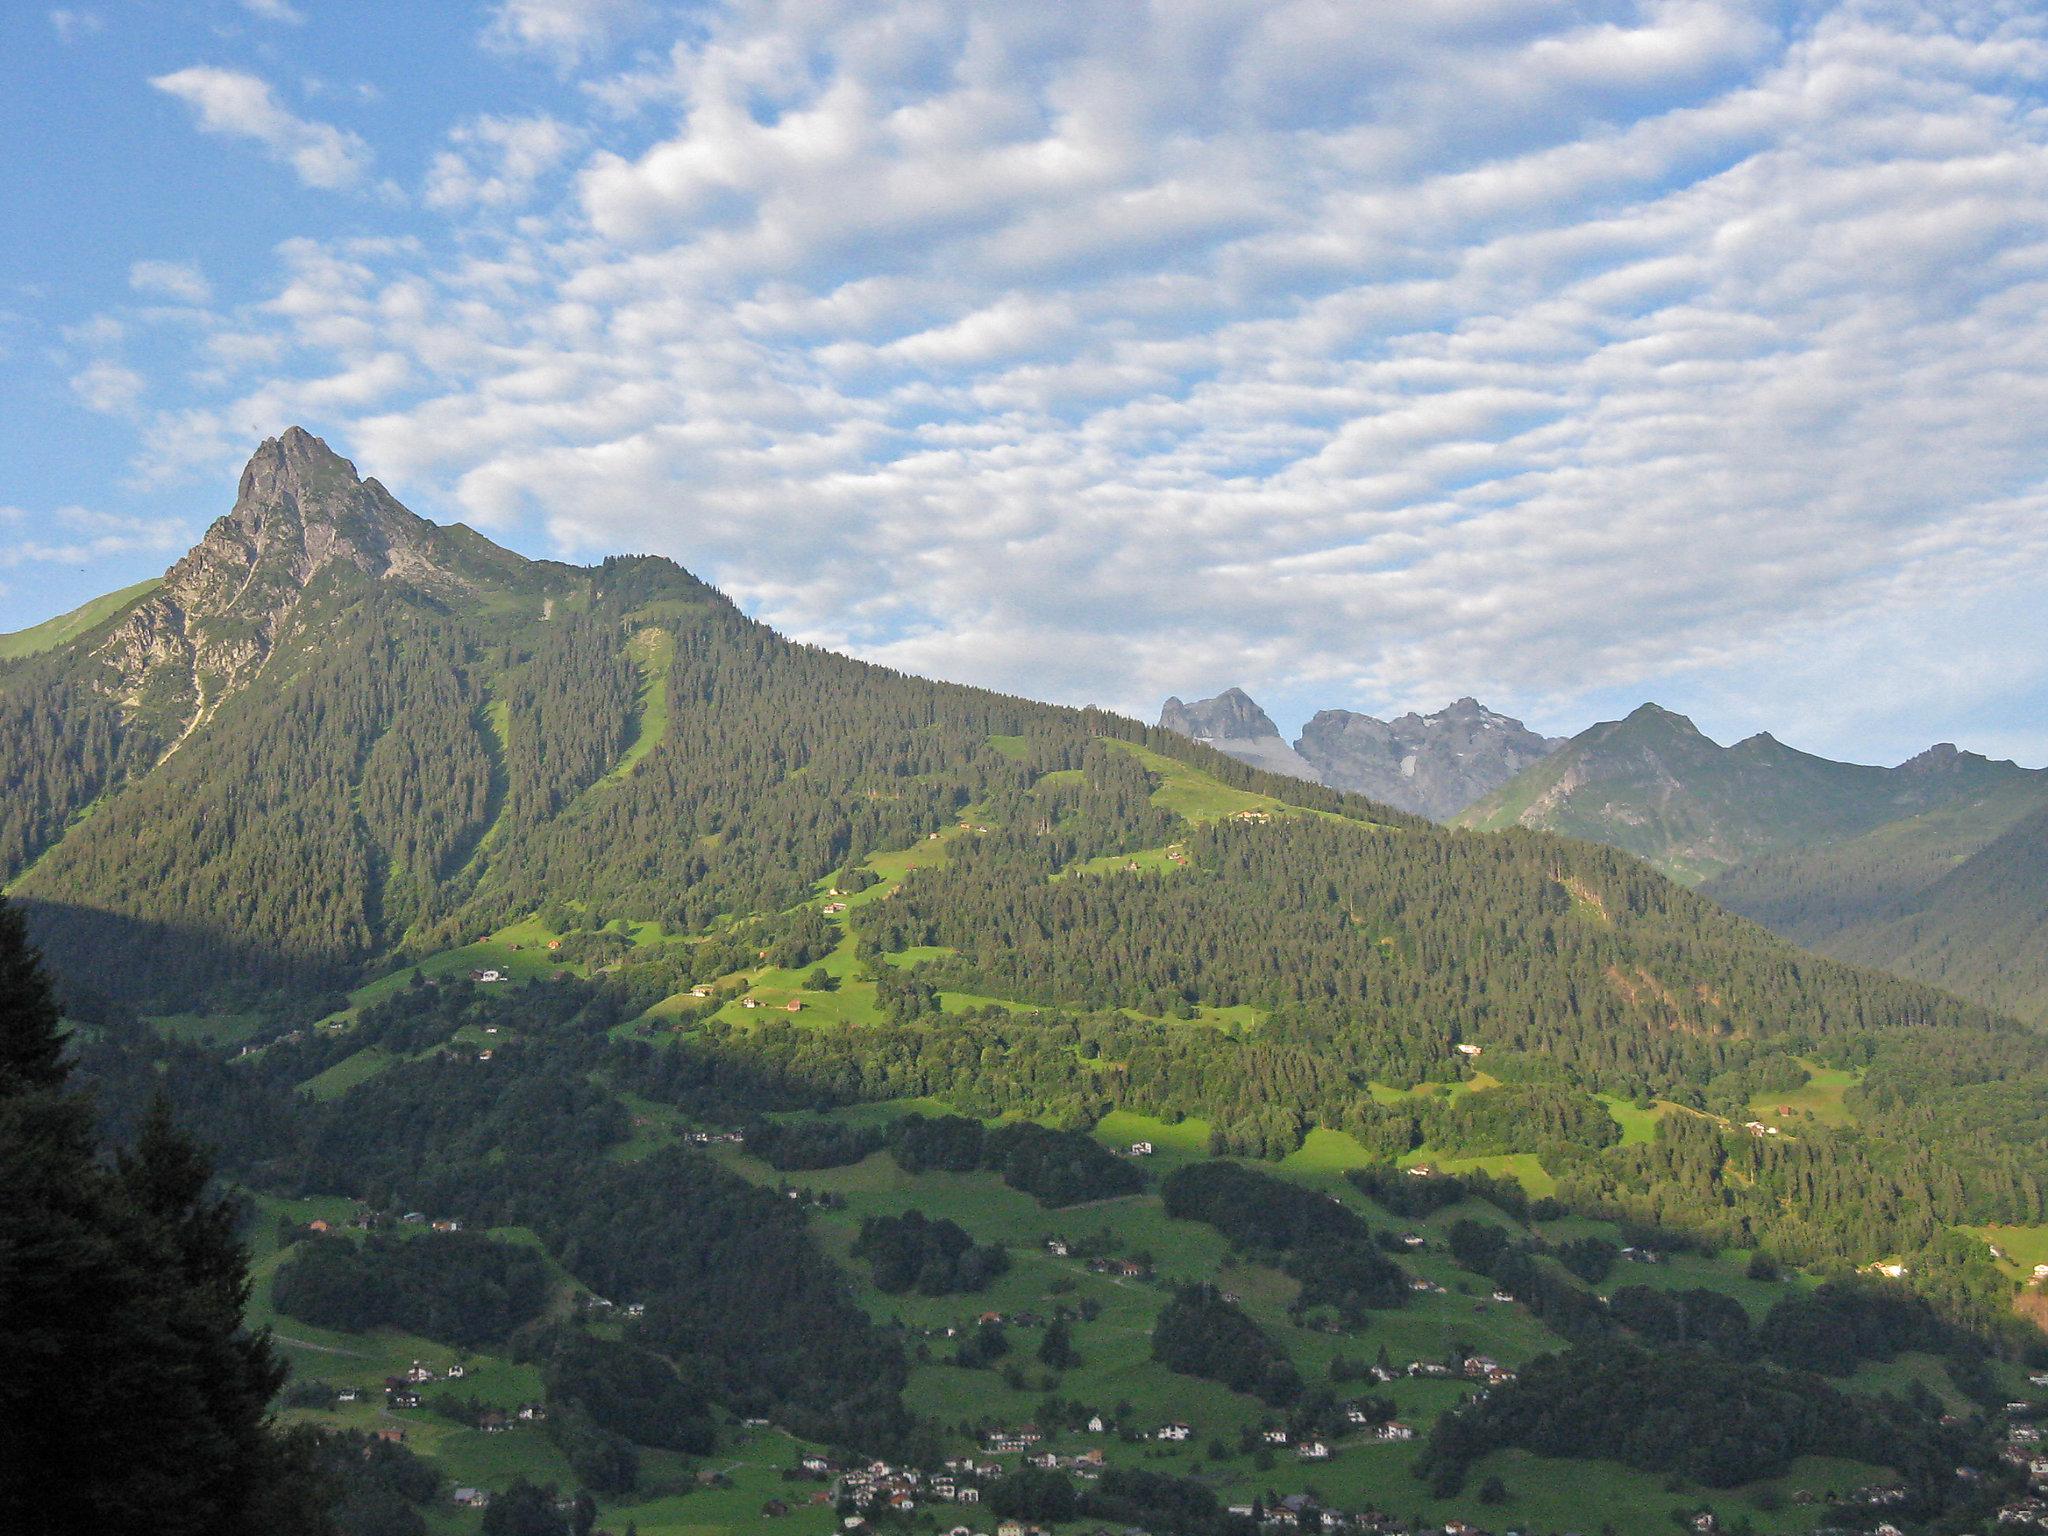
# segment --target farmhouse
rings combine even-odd
[[[1331,1454],[1329,1446],[1320,1439],[1305,1442],[1297,1447],[1297,1454],[1300,1459],[1307,1461],[1328,1460]]]
[[[1192,1432],[1191,1427],[1183,1422],[1175,1421],[1162,1426],[1157,1432],[1155,1438],[1160,1440],[1180,1442],[1188,1440]]]
[[[1128,1154],[1136,1158],[1154,1155],[1154,1144],[1148,1140],[1142,1140],[1131,1143]]]

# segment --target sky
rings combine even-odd
[[[1161,699],[1246,687],[1289,732],[1316,709],[1431,710],[1464,693],[1560,734],[1655,698],[1725,742],[1762,730],[1826,755],[1891,763],[1937,740],[2048,763],[2048,18],[2036,0],[1431,0],[1051,0],[1031,5],[895,0],[680,4],[654,0],[81,0],[0,12],[0,628],[14,630],[161,570],[232,502],[236,473],[260,439],[303,424],[427,517],[467,523],[533,557],[669,554],[787,634],[929,675],[1155,718]]]

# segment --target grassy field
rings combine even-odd
[[[237,1014],[233,1013],[211,1014],[182,1013],[176,1014],[147,1016],[146,1021],[156,1032],[168,1038],[191,1044],[218,1046],[237,1045],[250,1039],[261,1030],[267,1021],[264,1015],[256,1013]]]
[[[1197,769],[1133,743],[1105,737],[1107,745],[1136,757],[1161,782],[1151,797],[1152,802],[1192,823],[1215,821],[1245,811],[1300,815],[1306,813],[1273,798],[1227,786]]]
[[[1074,1399],[1146,1431],[1173,1417],[1195,1426],[1187,1444],[1125,1443],[1110,1435],[1065,1434],[1055,1442],[1065,1452],[1100,1445],[1114,1462],[1201,1477],[1227,1499],[1310,1488],[1339,1505],[1443,1519],[1474,1514],[1473,1495],[1437,1501],[1408,1473],[1414,1447],[1347,1440],[1331,1462],[1303,1468],[1284,1456],[1271,1466],[1238,1450],[1238,1431],[1268,1417],[1263,1405],[1211,1383],[1166,1373],[1150,1359],[1149,1328],[1171,1285],[1199,1278],[1228,1287],[1312,1382],[1323,1378],[1337,1353],[1369,1361],[1382,1346],[1397,1362],[1477,1348],[1513,1366],[1561,1343],[1519,1305],[1491,1301],[1486,1284],[1449,1261],[1442,1237],[1460,1217],[1504,1221],[1490,1206],[1460,1205],[1413,1224],[1429,1244],[1407,1263],[1446,1289],[1381,1315],[1355,1336],[1340,1337],[1295,1325],[1287,1310],[1298,1287],[1283,1273],[1237,1258],[1211,1228],[1167,1219],[1155,1194],[1143,1194],[1062,1211],[1046,1210],[986,1173],[905,1175],[880,1153],[852,1167],[795,1175],[804,1187],[841,1196],[846,1208],[815,1214],[820,1239],[852,1276],[856,1297],[877,1319],[905,1329],[915,1363],[908,1397],[913,1407],[953,1431],[947,1443],[967,1448],[963,1425],[1031,1419],[1048,1391]],[[1667,1479],[1605,1463],[1557,1463],[1510,1451],[1488,1458],[1470,1485],[1498,1475],[1509,1489],[1517,1522],[1626,1531],[1659,1529],[1671,1510],[1711,1503],[1728,1518],[1747,1514],[1759,1531],[1801,1531],[1811,1527],[1817,1506],[1793,1506],[1790,1491],[1870,1481],[1878,1470],[1817,1461],[1767,1485],[1715,1494],[1667,1486]],[[849,1252],[862,1217],[914,1209],[959,1223],[979,1240],[1007,1247],[1013,1267],[985,1291],[969,1296],[884,1296]],[[983,1311],[1045,1313],[1087,1300],[1100,1310],[1073,1330],[1082,1363],[1055,1376],[1034,1359],[1036,1330],[1014,1327],[1011,1359],[1023,1365],[1021,1384],[949,1363],[956,1333]],[[1208,1127],[1195,1119],[1172,1124],[1120,1111],[1104,1119],[1095,1134],[1108,1145],[1150,1140],[1157,1150],[1144,1166],[1154,1175],[1204,1155]],[[1741,1276],[1742,1255],[1627,1268],[1626,1279],[1674,1285],[1709,1283],[1740,1294],[1769,1291]],[[1326,1187],[1382,1225],[1394,1220],[1334,1177],[1353,1160],[1347,1148],[1318,1139],[1282,1169]],[[1152,1281],[1128,1281],[1089,1273],[1080,1258],[1055,1258],[1043,1245],[1053,1235],[1080,1246],[1097,1237],[1112,1254],[1142,1257],[1156,1268]],[[1470,1390],[1461,1382],[1405,1377],[1385,1389],[1408,1421],[1423,1425]],[[764,1184],[782,1182],[768,1167],[736,1151],[725,1151],[727,1164]],[[1584,1222],[1544,1229],[1550,1237],[1606,1227]]]
[[[1959,1229],[1982,1238],[1987,1244],[1995,1246],[2004,1257],[1996,1261],[2005,1272],[2015,1278],[2029,1278],[2036,1266],[2048,1264],[2048,1224],[2029,1226],[1990,1225]]]
[[[627,645],[639,675],[632,720],[632,735],[618,763],[598,783],[619,783],[666,738],[669,726],[668,682],[675,652],[675,635],[664,629],[652,626],[640,630]]]
[[[0,635],[0,660],[12,660],[52,650],[108,621],[161,584],[162,578],[152,577],[127,588],[95,598],[75,609],[23,630]]]
[[[1854,1123],[1854,1118],[1844,1105],[1843,1096],[1860,1078],[1860,1073],[1823,1067],[1803,1061],[1810,1074],[1810,1081],[1798,1089],[1761,1094],[1751,1101],[1750,1110],[1753,1116],[1770,1124],[1785,1124],[1809,1117],[1822,1125],[1841,1126]],[[1791,1117],[1781,1117],[1778,1112],[1781,1108],[1791,1110]]]

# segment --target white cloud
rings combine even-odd
[[[273,159],[290,166],[305,186],[323,189],[345,188],[359,183],[373,160],[368,144],[356,133],[297,117],[277,103],[272,87],[261,78],[244,72],[206,66],[195,66],[152,78],[152,86],[185,102],[193,111],[200,131],[251,140],[263,145]]]
[[[644,0],[500,0],[491,9],[482,40],[487,48],[506,53],[529,53],[547,58],[566,68],[596,58],[645,21],[649,12]]]
[[[2048,341],[2035,320],[2048,296],[2048,18],[1872,0],[1815,6],[1782,31],[1776,5],[1620,0],[1590,12],[1524,0],[1367,10],[1306,0],[1061,8],[747,0],[709,15],[666,55],[594,88],[592,122],[486,115],[457,129],[425,185],[453,228],[443,247],[291,242],[275,297],[213,342],[219,395],[153,429],[158,465],[211,462],[308,411],[427,508],[544,538],[570,555],[649,547],[675,554],[799,636],[945,676],[1148,712],[1162,695],[1242,682],[1273,706],[1433,707],[1465,691],[1567,726],[1612,691],[1649,687],[1808,713],[1840,746],[1955,692],[1954,668],[1930,663],[1894,690],[1874,660],[1981,613],[1968,649],[1978,678],[2041,678],[2048,574]],[[617,35],[626,8],[535,4],[495,12],[498,43],[584,60]]]
[[[72,375],[69,382],[74,392],[93,411],[110,414],[122,414],[134,406],[146,387],[142,376],[130,368],[108,360],[100,360],[91,363]]]
[[[142,552],[170,553],[190,545],[188,527],[178,519],[134,516],[101,512],[78,506],[65,506],[46,514],[33,514],[19,507],[0,505],[0,525],[12,528],[30,525],[54,537],[10,538],[0,546],[0,569],[35,564],[83,565]]]
[[[60,41],[67,44],[75,42],[87,36],[103,31],[105,23],[102,17],[93,12],[74,9],[58,8],[48,12],[48,18]]]
[[[581,135],[549,115],[513,118],[484,116],[458,126],[450,134],[450,148],[438,154],[429,169],[424,197],[429,206],[453,211],[471,207],[502,208],[527,203],[539,179],[562,164],[579,143]]]
[[[196,264],[151,259],[135,261],[130,267],[129,286],[139,294],[170,299],[193,305],[205,305],[212,297],[211,286]]]
[[[260,19],[292,25],[302,24],[305,19],[303,14],[287,0],[241,0],[242,8]]]

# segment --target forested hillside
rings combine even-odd
[[[1445,1215],[1461,1271],[1486,1276],[1556,1342],[1663,1327],[1650,1303],[1610,1304],[1562,1274],[1612,1267],[1619,1239],[1817,1276],[1890,1263],[1937,1353],[2008,1361],[2028,1349],[2011,1258],[2048,1222],[2048,1041],[1944,992],[1805,953],[1614,849],[1531,830],[1455,831],[1315,784],[1261,773],[1168,731],[899,674],[782,640],[667,560],[628,557],[586,569],[531,563],[417,518],[298,432],[259,451],[233,513],[157,587],[88,631],[0,669],[7,877],[65,985],[79,1055],[119,1136],[160,1088],[219,1150],[224,1170],[269,1201],[350,1210],[376,1232],[280,1253],[266,1301],[302,1324],[506,1350],[556,1404],[547,1443],[587,1486],[616,1493],[717,1438],[714,1411],[766,1418],[815,1442],[929,1454],[945,1395],[887,1310],[1017,1285],[1016,1227],[992,1244],[967,1205],[920,1226],[887,1201],[836,1227],[834,1199],[764,1185],[848,1169],[850,1197],[960,1180],[1049,1214],[1108,1208],[1213,1231],[1285,1288],[1287,1328],[1317,1336],[1369,1333],[1416,1298],[1405,1240],[1298,1187],[1304,1172],[1333,1175],[1384,1219],[1435,1191],[1566,1226],[1510,1241]],[[1167,1340],[1128,1370],[1190,1378],[1321,1427],[1341,1422],[1271,1323],[1226,1296],[1211,1269],[1124,1330]],[[1182,1138],[1184,1159],[1237,1157],[1291,1170],[1152,1181],[1108,1126]],[[563,1290],[642,1309],[596,1342],[561,1317]],[[453,1240],[387,1233],[392,1213],[456,1213],[491,1237]],[[1078,1309],[1037,1356],[1049,1376],[1086,1364],[1091,1346]],[[993,1371],[1009,1344],[985,1329],[954,1344],[953,1371]],[[1870,1419],[1855,1405],[1809,1449],[1863,1456]],[[1438,1470],[1491,1453],[1451,1438]],[[449,1398],[443,1421],[478,1422],[488,1408]],[[1504,1416],[1487,1445],[1535,1444]]]

